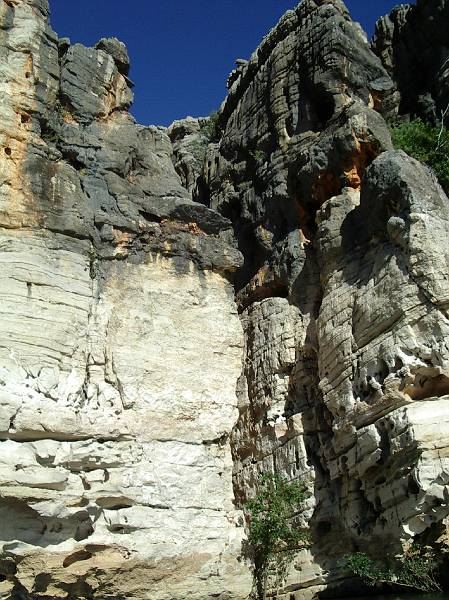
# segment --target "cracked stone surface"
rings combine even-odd
[[[240,416],[232,438],[236,497],[241,505],[255,493],[259,472],[276,470],[289,479],[308,481],[311,496],[300,520],[311,528],[311,548],[298,552],[278,597],[287,600],[312,596],[323,589],[346,594],[340,557],[357,548],[381,559],[400,550],[410,539],[431,544],[445,534],[448,515],[448,454],[443,438],[449,415],[448,342],[449,202],[432,172],[403,153],[393,151],[387,122],[402,113],[400,84],[391,69],[373,53],[363,33],[340,1],[303,0],[297,8],[288,12],[264,40],[248,62],[239,64],[228,81],[229,94],[220,111],[221,142],[210,146],[202,175],[210,205],[232,220],[244,262],[235,279],[236,298],[245,334],[244,365],[238,388]],[[433,3],[446,11],[447,1]]]
[[[319,592],[346,593],[340,556],[357,549],[381,558],[413,540],[439,547],[448,539],[449,499],[449,202],[430,169],[392,148],[387,121],[419,112],[417,106],[443,106],[445,90],[443,62],[419,86],[416,98],[408,92],[409,79],[398,77],[398,65],[409,64],[416,73],[416,54],[407,47],[412,23],[419,23],[418,48],[432,31],[428,56],[444,57],[445,40],[438,16],[447,12],[448,0],[434,0],[400,8],[379,22],[372,46],[340,0],[304,0],[272,29],[249,59],[236,61],[213,136],[208,118],[178,120],[168,128],[138,126],[128,112],[132,99],[128,52],[117,38],[101,39],[92,49],[58,38],[49,25],[47,0],[0,0],[0,465],[0,596],[6,600],[90,599],[175,600],[247,600],[252,588],[251,562],[245,555],[245,501],[256,493],[259,473],[272,470],[307,483],[311,494],[296,522],[310,529],[310,547],[298,549],[277,597],[283,600],[311,598]]]
[[[394,79],[399,93],[399,113],[414,118],[419,117],[434,124],[441,120],[441,116],[449,104],[449,33],[447,25],[449,18],[449,6],[446,0],[419,0],[414,4],[399,4],[390,14],[378,20],[372,43],[373,51],[380,57],[385,68]]]
[[[48,7],[46,1],[1,2],[1,93],[0,138],[1,165],[0,206],[0,447],[0,565],[2,598],[146,598],[159,599],[240,598],[249,594],[251,579],[248,565],[239,560],[244,533],[242,513],[233,504],[232,461],[229,437],[237,418],[236,382],[240,372],[243,337],[229,278],[243,260],[234,243],[231,223],[215,211],[192,201],[173,165],[173,148],[166,128],[137,126],[126,110],[132,101],[126,49],[116,39],[102,40],[94,49],[60,42],[48,24]]]

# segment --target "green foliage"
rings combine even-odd
[[[196,139],[190,142],[187,147],[188,149],[194,157],[196,163],[199,168],[203,166],[207,151],[208,143],[203,137],[202,140]]]
[[[419,546],[414,544],[401,555],[395,558],[395,569],[383,569],[379,564],[364,553],[358,553],[346,555],[343,560],[343,566],[371,586],[382,584],[398,585],[425,592],[442,591],[437,579],[438,560],[432,548]]]
[[[257,149],[255,151],[251,153],[251,154],[255,161],[259,163],[263,163],[266,162],[267,158],[267,155],[263,150]]]
[[[361,578],[370,586],[374,586],[382,582],[389,581],[392,575],[389,571],[385,571],[380,568],[377,563],[364,553],[360,552],[346,555],[343,559],[343,566],[355,575]]]
[[[433,549],[429,547],[423,547],[416,545],[409,548],[399,559],[400,569],[398,573],[398,579],[402,585],[406,585],[422,591],[441,591],[441,587],[437,579],[437,573],[439,562]]]
[[[443,126],[436,127],[424,122],[420,118],[415,120],[401,124],[392,128],[391,132],[393,144],[395,148],[404,150],[407,154],[428,165],[433,169],[445,191],[449,193],[449,130]]]
[[[246,506],[250,520],[248,541],[253,551],[255,564],[255,577],[259,598],[265,598],[268,580],[271,576],[273,585],[278,587],[285,575],[289,563],[295,550],[303,542],[307,540],[307,533],[294,525],[293,518],[301,509],[301,505],[308,495],[304,484],[296,482],[288,482],[278,475],[265,473],[260,476],[259,491],[255,498],[247,502]]]
[[[271,553],[283,546],[290,546],[294,545],[303,538],[303,533],[292,526],[291,519],[299,510],[300,505],[306,499],[306,491],[304,485],[296,482],[290,483],[286,481],[278,475],[263,473],[260,479],[260,490],[256,497],[248,502],[247,506],[250,516],[249,540],[254,548],[262,550],[266,553]]]
[[[219,112],[212,112],[207,121],[205,121],[201,127],[201,132],[208,138],[210,142],[216,142],[220,140],[221,134],[221,129],[219,123]]]

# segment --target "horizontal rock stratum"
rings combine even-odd
[[[339,561],[345,553],[360,550],[382,557],[413,540],[440,546],[446,543],[449,506],[449,201],[430,169],[392,147],[388,121],[417,115],[435,120],[449,101],[447,0],[430,0],[399,8],[379,22],[372,46],[340,0],[304,0],[274,27],[248,61],[239,60],[228,81],[229,92],[215,121],[187,118],[167,128],[138,126],[128,112],[133,98],[127,49],[115,38],[102,40],[92,49],[58,38],[49,25],[48,0],[0,0],[0,594],[6,600],[245,600],[252,594],[253,568],[246,547],[245,501],[255,495],[259,473],[274,470],[290,480],[306,481],[311,495],[299,520],[310,528],[310,546],[297,552],[277,598],[298,600],[326,590],[337,593],[346,576]],[[427,73],[416,84],[407,69]],[[418,41],[412,50],[411,31]]]

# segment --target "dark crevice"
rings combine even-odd
[[[73,564],[77,562],[84,561],[91,559],[93,555],[89,552],[86,550],[80,550],[66,557],[63,562],[63,567],[66,568],[70,567]]]
[[[152,213],[143,210],[139,210],[139,213],[146,221],[151,222],[158,223],[162,223],[166,218],[161,217]]]
[[[289,294],[289,290],[286,284],[278,281],[273,281],[266,285],[261,285],[246,295],[244,289],[242,293],[237,295],[237,303],[239,312],[242,312],[252,304],[268,298],[288,298]]]

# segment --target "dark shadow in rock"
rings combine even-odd
[[[42,516],[23,501],[18,499],[8,499],[2,498],[0,502],[0,511],[2,515],[0,526],[0,537],[6,544],[5,551],[9,547],[12,552],[16,543],[24,543],[44,548],[51,545],[59,544],[69,539],[75,539],[79,541],[88,537],[92,531],[92,524],[87,512],[82,510],[66,519],[46,517]]]

